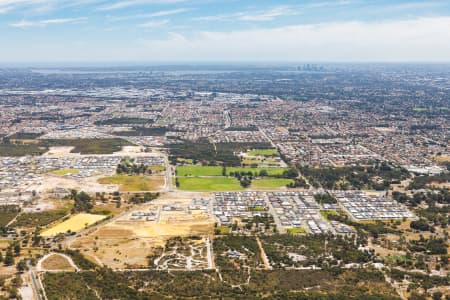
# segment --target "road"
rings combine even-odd
[[[284,234],[282,233],[286,233],[286,230],[284,226],[282,225],[277,213],[275,211],[274,207],[273,207],[271,202],[267,199],[267,195],[265,198],[266,205],[268,206],[270,214],[273,216],[274,222],[279,233]]]
[[[39,300],[42,300],[42,297],[40,292],[40,288],[37,282],[37,280],[33,270],[33,268],[28,262],[29,272],[30,276],[33,287],[34,295],[36,296],[35,298]]]
[[[165,192],[169,192],[173,191],[172,178],[172,172],[170,164],[168,159],[168,155],[165,155],[164,162],[166,171],[165,172],[166,177]]]

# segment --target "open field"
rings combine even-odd
[[[81,171],[78,169],[63,169],[59,170],[56,170],[51,173],[58,176],[63,176],[68,175],[77,174]]]
[[[52,227],[42,232],[40,236],[47,237],[55,236],[61,233],[65,233],[70,230],[72,232],[76,232],[103,219],[108,216],[102,215],[98,215],[83,213],[71,217],[67,220]]]
[[[223,167],[219,166],[178,166],[177,169],[177,176],[222,176]],[[273,176],[282,175],[287,168],[267,168],[233,167],[226,167],[226,174],[230,176],[230,173],[243,172],[247,173],[250,172],[255,176],[258,176],[262,170],[265,170],[269,176]]]
[[[278,151],[275,149],[255,149],[257,150],[252,150],[248,152],[247,151],[247,155],[252,156],[276,156],[278,155]]]
[[[308,231],[304,228],[287,228],[286,231],[291,234],[306,234],[307,232]]]
[[[206,178],[180,177],[178,179],[179,185],[179,189],[189,191],[240,191],[245,189],[240,185],[237,179],[233,178],[222,177]]]
[[[164,246],[167,240],[173,237],[208,236],[213,233],[214,221],[209,215],[203,214],[194,215],[188,213],[184,210],[180,211],[167,211],[161,210],[161,206],[170,205],[181,207],[187,207],[191,202],[193,197],[200,197],[204,195],[200,193],[178,192],[172,195],[165,195],[147,204],[142,205],[138,208],[111,222],[95,227],[85,235],[76,239],[71,243],[70,248],[80,250],[82,254],[96,263],[117,269],[130,268],[148,268],[147,256],[154,255]],[[160,218],[154,221],[138,220],[132,220],[131,215],[133,211],[157,211],[160,210]]]
[[[437,155],[433,157],[435,158],[434,159],[439,162],[450,162],[450,155]]]
[[[252,180],[251,188],[256,189],[275,189],[282,188],[286,187],[286,185],[293,182],[291,179],[277,178],[259,178],[261,179],[256,179]]]
[[[46,258],[42,263],[42,268],[45,270],[69,271],[73,271],[75,270],[70,264],[67,259],[61,255],[57,254],[53,254]]]
[[[147,168],[153,172],[159,172],[164,171],[166,170],[165,166],[149,166],[149,168]]]
[[[222,176],[222,172],[223,168],[220,166],[178,166],[176,170],[177,176]]]
[[[164,177],[159,177],[151,176],[153,177],[134,175],[130,176],[130,175],[117,174],[112,176],[98,179],[98,182],[102,184],[111,184],[120,185],[119,190],[124,192],[135,191],[155,191],[160,189],[164,184]]]
[[[287,170],[287,168],[256,168],[236,167],[230,167],[226,169],[227,175],[228,175],[233,172],[233,173],[240,172],[244,172],[246,173],[251,172],[254,176],[258,176],[263,169],[267,172],[268,176],[273,176],[282,175],[285,170]]]

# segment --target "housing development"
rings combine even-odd
[[[0,69],[0,299],[386,299],[450,299],[449,253],[450,191],[450,73],[447,65],[379,65],[309,64],[272,67],[260,66],[183,66],[120,68],[98,68]]]

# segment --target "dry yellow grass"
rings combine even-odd
[[[435,158],[434,159],[439,162],[450,162],[450,155],[437,155],[433,157]]]
[[[112,176],[108,177],[101,178],[97,181],[101,184],[114,184],[120,186],[120,191],[128,192],[133,191],[152,191],[159,190],[164,184],[164,177],[160,176],[144,176],[132,175],[134,176],[119,174],[117,174]]]
[[[55,254],[50,256],[42,262],[42,268],[46,270],[58,270],[69,271],[73,271],[74,269],[67,260],[66,258],[58,254]]]
[[[40,236],[47,237],[55,236],[61,233],[64,233],[70,230],[72,232],[76,232],[105,218],[105,215],[98,215],[83,213],[76,215],[71,217],[67,220],[52,227],[42,232]]]

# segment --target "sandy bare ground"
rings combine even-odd
[[[73,156],[78,156],[81,154],[71,153],[71,151],[76,147],[70,146],[59,146],[55,147],[50,147],[48,151],[41,156],[58,156],[62,157]]]
[[[147,256],[153,254],[156,247],[163,247],[167,239],[176,236],[189,236],[194,235],[207,236],[212,234],[214,221],[209,214],[190,214],[187,209],[193,197],[209,196],[209,194],[199,193],[186,193],[178,192],[165,194],[160,198],[150,203],[139,206],[115,220],[98,227],[93,231],[84,236],[80,236],[71,243],[71,248],[79,249],[88,257],[97,257],[93,262],[98,263],[98,259],[102,264],[116,269],[131,268],[144,268],[148,266]],[[137,220],[132,220],[132,212],[153,212],[159,216],[155,221]],[[182,211],[165,211],[161,208],[167,205],[179,207]]]
[[[95,154],[95,156],[132,156],[132,157],[139,156],[159,156],[164,155],[162,152],[155,150],[151,152],[144,152],[145,147],[141,146],[123,146],[121,150],[113,153],[114,154]],[[44,156],[57,157],[84,156],[79,153],[70,153],[75,148],[72,146],[57,146],[53,147],[50,147],[48,151],[42,155]],[[85,156],[94,156],[93,154]]]
[[[42,177],[42,181],[40,185],[36,187],[35,191],[42,192],[49,192],[57,188],[73,189],[82,190],[89,193],[102,192],[110,193],[118,190],[118,185],[107,185],[101,184],[97,182],[98,179],[103,177],[106,175],[101,175],[78,179],[53,175],[49,174]]]

